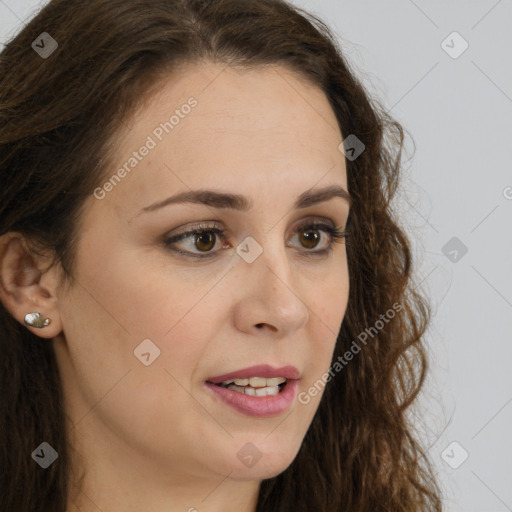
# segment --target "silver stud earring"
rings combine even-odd
[[[24,320],[25,324],[33,327],[42,328],[50,324],[51,320],[50,318],[43,318],[39,312],[33,312],[25,315]]]

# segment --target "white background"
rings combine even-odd
[[[509,368],[512,362],[512,168],[509,154],[512,147],[512,2],[508,0],[380,0],[294,0],[294,4],[319,15],[333,29],[347,57],[367,88],[408,131],[407,148],[416,147],[414,155],[408,150],[405,179],[397,203],[415,248],[416,278],[430,295],[435,314],[428,336],[433,368],[422,398],[422,410],[417,422],[438,471],[445,496],[445,509],[449,512],[512,512],[512,373]],[[21,28],[43,2],[23,0],[0,0],[0,41],[5,42]],[[460,249],[442,249],[455,236],[469,249],[463,256]],[[466,43],[470,46],[457,56]]]

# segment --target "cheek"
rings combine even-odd
[[[186,294],[179,286],[170,287],[161,279],[153,281],[140,272],[129,279],[124,279],[126,269],[117,266],[118,273],[81,275],[79,280],[88,283],[87,291],[79,285],[63,301],[62,313],[71,364],[63,346],[59,346],[60,366],[63,370],[71,417],[85,429],[91,426],[95,417],[129,443],[147,450],[160,446],[162,453],[179,457],[193,418],[195,425],[205,422],[205,412],[198,402],[191,397],[192,375],[204,353],[207,340],[212,338],[209,314],[215,302],[214,297],[207,295],[208,287],[200,286]],[[143,352],[150,352],[151,364],[145,365],[134,353],[145,338],[155,345],[147,344]],[[197,431],[193,437],[200,437]]]
[[[201,298],[207,294],[206,286],[182,286],[170,273],[167,277],[161,272],[151,271],[149,266],[144,267],[141,262],[105,258],[108,263],[95,269],[82,265],[77,277],[78,284],[67,294],[59,298],[65,338],[72,364],[61,365],[76,374],[68,377],[80,385],[90,404],[94,403],[126,373],[130,371],[129,381],[147,379],[148,392],[162,384],[154,379],[156,368],[161,374],[166,367],[173,373],[179,373],[180,382],[187,386],[192,369],[203,350],[201,340],[209,338],[201,333],[203,326],[208,325],[207,317],[201,322],[194,322],[194,311],[201,307]],[[175,387],[169,384],[170,376],[165,374],[164,380],[168,389]],[[64,351],[64,347],[59,344],[63,357],[68,357]],[[148,359],[152,362],[146,367],[143,361]]]
[[[89,269],[79,277],[79,281],[88,284],[81,289],[88,291],[80,300],[81,305],[94,312],[97,318],[106,326],[111,325],[114,330],[119,325],[125,333],[133,339],[153,338],[162,340],[171,335],[173,331],[198,307],[213,285],[214,281],[197,278],[193,271],[186,277],[169,266],[163,268],[141,257],[131,259],[109,258],[109,263],[97,269]]]
[[[348,268],[343,260],[342,264],[336,267],[322,279],[321,283],[316,285],[312,294],[308,296],[308,306],[310,310],[310,321],[321,323],[321,329],[335,339],[338,334],[346,312],[349,294],[349,285]]]
[[[347,267],[342,267],[332,274],[328,282],[325,286],[317,288],[314,296],[310,296],[310,318],[309,337],[311,341],[313,354],[308,366],[308,372],[309,380],[305,383],[308,387],[329,370],[338,335],[344,318],[348,302],[349,287]],[[317,399],[312,397],[312,401]]]

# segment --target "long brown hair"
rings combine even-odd
[[[351,237],[347,245],[350,285],[348,308],[338,335],[333,362],[358,342],[361,351],[328,382],[318,410],[295,460],[284,472],[261,483],[257,512],[357,512],[441,510],[441,502],[430,464],[407,419],[408,409],[424,383],[427,361],[422,339],[430,316],[427,302],[411,285],[411,255],[409,242],[393,216],[390,204],[398,186],[404,137],[402,129],[366,91],[354,74],[327,26],[317,17],[280,0],[52,0],[5,46],[0,58],[0,235],[13,230],[26,236],[35,247],[52,250],[67,279],[73,276],[74,249],[80,227],[80,213],[83,202],[109,175],[113,142],[125,119],[148,97],[163,77],[169,78],[178,64],[206,60],[234,66],[283,65],[293,69],[324,91],[336,116],[343,138],[353,133],[366,147],[356,159],[346,159],[349,191],[354,198],[349,221]],[[0,405],[0,509],[11,512],[65,512],[71,485],[70,449],[59,372],[51,343],[44,342],[17,322],[1,304],[0,313],[1,400]],[[32,460],[31,453],[44,440],[59,453],[58,461],[44,471]],[[59,44],[52,54],[43,59],[31,45],[45,31]],[[374,328],[378,320],[394,311],[383,328]]]

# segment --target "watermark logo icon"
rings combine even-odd
[[[161,352],[157,345],[153,343],[150,339],[145,339],[134,349],[134,355],[146,366],[150,365],[159,357]]]
[[[241,448],[237,454],[238,459],[245,465],[250,468],[251,468],[261,459],[262,455],[256,446],[252,443],[248,442]]]
[[[238,255],[248,263],[254,262],[262,253],[263,249],[259,243],[255,239],[250,236],[248,236],[237,246],[236,251]]]
[[[468,252],[468,248],[460,239],[456,237],[452,237],[441,249],[444,255],[453,263],[458,263],[463,256]]]
[[[352,134],[345,138],[338,148],[345,156],[349,161],[353,161],[357,159],[364,151],[366,146],[364,144],[356,135]]]
[[[47,32],[43,32],[32,42],[31,46],[43,59],[47,59],[58,47],[58,43]]]
[[[32,453],[32,457],[43,469],[47,469],[58,457],[58,453],[50,444],[46,442],[42,442]]]
[[[468,49],[469,45],[467,41],[456,31],[452,31],[441,43],[441,48],[453,59],[457,59]]]
[[[453,441],[443,451],[441,455],[442,459],[453,469],[456,469],[462,465],[466,461],[470,454],[464,449],[464,447],[457,442]]]

